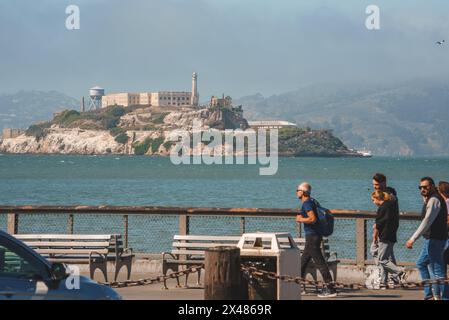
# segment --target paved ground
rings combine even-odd
[[[115,289],[122,295],[125,300],[202,300],[204,296],[204,287],[196,285],[196,275],[189,277],[189,288],[176,288],[176,281],[173,279],[168,280],[168,290],[163,289],[163,285],[158,283],[146,286],[141,286],[121,288]],[[339,291],[338,298],[331,298],[337,300],[422,300],[422,290],[388,290],[347,290]],[[302,300],[321,300],[312,292],[302,296]],[[142,274],[134,273],[132,278],[137,279],[158,276],[153,274]],[[104,281],[97,271],[95,278],[98,281]],[[113,278],[112,274],[107,277]]]

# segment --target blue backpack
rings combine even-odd
[[[334,216],[331,214],[329,210],[321,206],[317,200],[313,199],[312,200],[315,205],[317,214],[317,221],[315,229],[321,236],[326,237],[332,235],[334,228]]]

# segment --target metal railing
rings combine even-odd
[[[119,233],[123,236],[125,247],[133,247],[135,251],[147,254],[159,253],[163,251],[169,251],[174,234],[218,234],[235,235],[253,231],[276,232],[289,232],[296,236],[302,237],[301,225],[295,222],[297,209],[239,208],[201,208],[155,207],[105,206],[0,206],[0,229],[5,229],[9,234],[28,233]],[[331,251],[336,251],[342,263],[361,265],[372,263],[368,256],[368,248],[371,242],[372,228],[368,223],[373,223],[376,213],[371,211],[331,209],[336,220],[334,233],[329,239]],[[395,251],[400,253],[398,261],[403,265],[412,265],[418,252],[404,249],[403,243],[416,227],[421,216],[413,212],[402,212],[400,216],[402,232],[398,232],[398,244]]]

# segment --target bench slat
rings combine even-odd
[[[240,240],[240,236],[207,236],[199,235],[201,236],[195,235],[176,235],[172,238],[175,240],[182,241],[216,241],[220,242],[227,241],[233,241],[237,242]],[[294,242],[298,244],[299,243],[305,243],[305,238],[293,238]],[[288,238],[279,238],[279,243],[288,242]],[[323,241],[324,245],[328,243],[328,239],[324,237]]]
[[[29,246],[34,248],[35,247],[86,247],[90,247],[94,248],[99,247],[107,247],[111,246],[111,242],[64,242],[34,241],[25,241],[24,243]]]
[[[181,255],[189,255],[204,256],[207,249],[219,246],[236,246],[241,236],[217,236],[195,235],[175,235],[173,239],[178,241],[172,242],[172,254]],[[301,252],[304,251],[306,238],[293,238],[294,241]],[[325,256],[329,256],[329,249],[328,238],[323,238],[323,249]],[[289,247],[289,243],[288,238],[278,238],[281,248],[285,248]],[[265,241],[265,243],[269,248],[269,241]]]
[[[178,248],[210,248],[220,246],[236,246],[237,244],[236,242],[232,243],[200,243],[194,242],[196,243],[182,242],[173,242],[172,245],[173,247]]]
[[[37,239],[35,240],[46,239],[50,239],[71,240],[109,240],[115,238],[120,239],[122,235],[78,235],[56,234],[18,234],[13,236],[17,238],[17,239],[24,240]]]
[[[175,240],[200,241],[236,241],[236,243],[240,240],[240,236],[218,236],[190,235],[175,235],[173,239]]]
[[[172,250],[171,254],[182,255],[200,255],[204,256],[205,254],[205,250]]]
[[[94,251],[103,254],[107,254],[109,251],[106,249],[36,249],[34,250],[40,254],[82,254],[89,255],[90,252]]]

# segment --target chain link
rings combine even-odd
[[[304,285],[321,286],[330,285],[337,289],[344,289],[357,290],[366,289],[366,286],[364,284],[356,283],[343,283],[337,282],[327,283],[320,281],[309,280],[299,277],[295,277],[287,275],[281,275],[271,272],[259,269],[250,264],[242,264],[240,269],[250,275],[255,275],[261,277],[265,277],[271,280],[280,280],[286,282],[293,282]],[[425,280],[417,282],[403,282],[387,286],[392,289],[395,288],[409,289],[416,288],[420,288],[428,285],[437,284],[445,284],[449,283],[449,279],[433,279]]]
[[[256,268],[253,264],[241,264],[241,271],[250,276],[264,277],[270,280],[280,280],[286,282],[293,282],[302,285],[309,285],[317,287],[321,286],[330,285],[337,289],[344,289],[357,290],[366,289],[365,284],[355,283],[345,283],[337,282],[327,283],[320,281],[309,280],[299,277],[295,277],[287,275],[282,275],[272,272]],[[114,288],[118,288],[149,285],[157,283],[161,283],[169,279],[175,279],[188,274],[198,272],[198,269],[204,268],[204,264],[188,267],[187,269],[165,275],[154,276],[154,277],[135,280],[117,281],[114,282],[100,283]],[[449,283],[449,279],[430,279],[416,282],[405,282],[389,285],[388,287],[392,289],[395,288],[408,289],[419,288],[430,285],[437,284],[445,284]]]
[[[126,287],[141,286],[150,285],[156,283],[161,283],[169,279],[175,279],[188,274],[192,273],[196,273],[199,269],[204,268],[204,264],[199,264],[201,265],[196,265],[180,271],[171,273],[167,275],[163,275],[155,276],[154,277],[135,280],[118,281],[112,282],[101,283],[101,284],[109,286],[113,288],[121,288]]]

